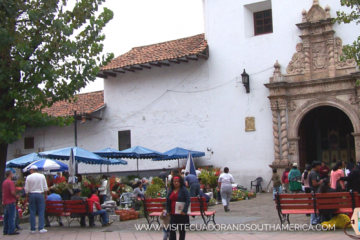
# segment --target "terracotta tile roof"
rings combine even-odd
[[[128,52],[115,58],[107,65],[101,68],[101,70],[107,70],[130,66],[134,65],[147,63],[155,61],[159,61],[178,58],[203,53],[207,48],[207,42],[204,38],[204,34],[200,34],[193,36],[189,37],[155,44],[146,46],[136,47],[132,49]]]
[[[107,106],[104,102],[104,91],[97,91],[95,92],[85,93],[76,95],[75,101],[60,101],[55,103],[49,108],[44,108],[42,111],[52,116],[66,116],[73,115],[75,110],[77,111],[77,115],[90,114],[100,109],[101,108]]]

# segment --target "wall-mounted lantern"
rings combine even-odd
[[[250,86],[249,75],[245,72],[245,68],[244,71],[241,75],[242,77],[242,82],[244,86],[246,89],[246,93],[250,93]]]

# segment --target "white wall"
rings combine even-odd
[[[110,77],[104,81],[106,107],[102,113],[103,121],[94,120],[89,125],[79,125],[79,146],[92,151],[107,147],[118,148],[118,131],[131,130],[132,146],[139,145],[161,151],[165,151],[174,147],[182,147],[206,152],[206,157],[198,160],[199,165],[211,164],[221,167],[227,166],[237,182],[249,188],[250,182],[259,176],[263,177],[266,185],[271,175],[271,170],[268,166],[274,161],[273,152],[272,119],[268,97],[269,93],[264,86],[272,75],[274,61],[279,60],[283,74],[295,50],[296,44],[300,42],[300,30],[294,25],[302,21],[302,9],[310,10],[313,0],[292,1],[275,0],[271,1],[273,20],[273,33],[253,37],[250,32],[252,21],[250,11],[270,4],[270,1],[239,0],[203,0],[206,14],[204,14],[206,38],[210,47],[210,57],[207,61],[203,60],[158,68],[146,69],[132,73],[120,74],[115,78]],[[61,128],[45,128],[27,131],[25,135],[36,135],[35,144],[48,150],[73,145],[73,126]],[[344,45],[350,43],[357,37],[359,26],[352,24],[340,25],[334,24],[335,36],[342,37]],[[140,169],[148,169],[177,166],[177,161],[155,162],[140,160]],[[330,4],[332,17],[340,7],[340,0],[320,0],[321,7]],[[244,68],[250,76],[250,93],[247,94],[242,84],[240,75]],[[255,117],[256,132],[245,132],[245,118],[250,116]],[[111,167],[111,171],[135,170],[136,161],[129,159],[129,165]],[[79,169],[83,172],[98,171],[98,166],[84,165]],[[14,149],[22,147],[23,139],[9,147],[9,160]],[[207,152],[207,148],[211,148],[214,153]]]

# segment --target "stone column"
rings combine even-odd
[[[280,123],[281,137],[280,135],[281,143],[281,153],[282,151],[281,158],[281,163],[286,164],[289,162],[288,149],[287,127],[286,115],[286,111],[287,101],[284,99],[282,99],[278,101],[278,105],[280,112]]]
[[[353,137],[354,135],[355,145],[355,154],[356,162],[360,162],[360,133],[352,133]]]
[[[279,164],[280,162],[280,145],[279,130],[278,111],[277,101],[275,100],[271,100],[272,119],[273,125],[273,133],[274,151],[274,160],[273,164]]]

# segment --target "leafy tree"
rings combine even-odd
[[[102,54],[103,46],[102,42],[106,37],[101,33],[105,26],[113,17],[113,12],[105,7],[101,13],[97,13],[99,6],[106,0],[54,0],[0,0],[0,133],[0,173],[4,172],[8,144],[18,140],[26,127],[34,127],[54,125],[62,126],[72,122],[72,118],[53,117],[41,112],[43,108],[51,106],[54,102],[64,100],[71,100],[76,93],[90,81],[94,81],[101,65],[105,65],[113,58],[113,54]],[[0,183],[0,194],[2,189]]]
[[[338,24],[345,23],[346,24],[354,21],[357,25],[358,24],[360,23],[360,0],[341,0],[341,5],[349,7],[353,10],[349,13],[348,13],[337,11],[337,17],[334,22],[340,23]],[[360,65],[360,35],[353,43],[352,45],[348,45],[344,46],[343,51],[344,54],[346,58],[355,58],[355,61],[356,59],[358,65]]]

